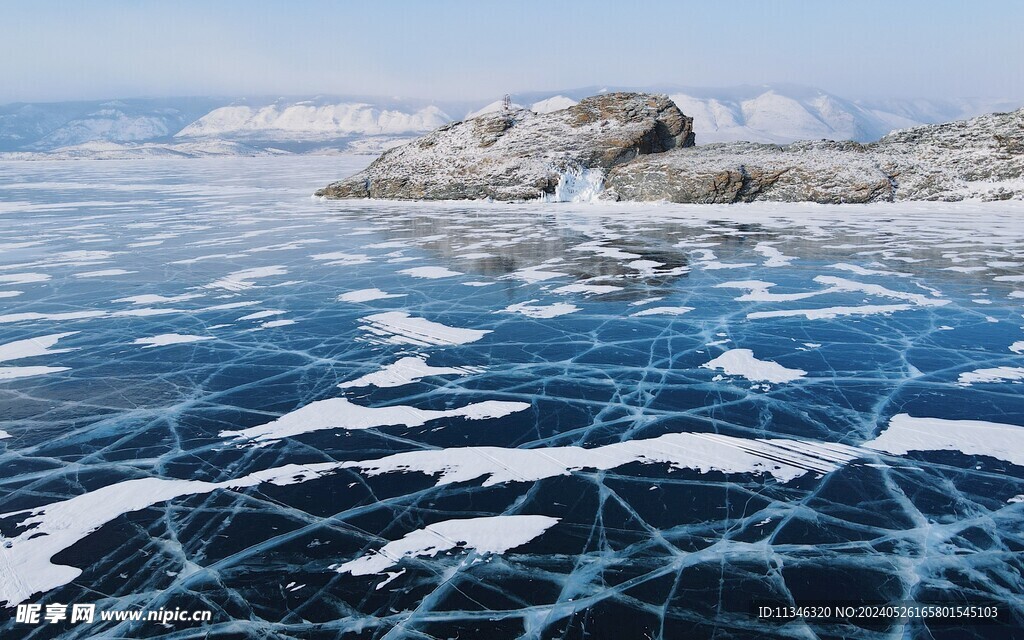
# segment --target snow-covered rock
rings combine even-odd
[[[972,198],[993,200],[1024,197],[1024,109],[1010,113],[991,114],[967,120],[912,128],[891,133],[875,143],[800,142],[784,146],[746,143],[715,144],[646,157],[612,168],[605,179],[606,196],[623,200],[663,200],[686,203],[722,203],[755,201],[807,201],[825,203],[855,203],[885,200],[937,200],[952,201]]]
[[[416,142],[386,151],[367,170],[318,191],[318,195],[333,198],[446,199],[475,199],[524,200],[553,195],[567,172],[594,169],[605,170],[636,157],[693,144],[692,123],[666,96],[629,93],[611,93],[589,98],[568,108],[541,115],[525,109],[509,109],[444,126]]]

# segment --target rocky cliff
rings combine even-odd
[[[572,107],[544,115],[520,109],[494,113],[445,126],[411,144],[388,151],[363,172],[316,192],[329,198],[462,199],[530,200],[562,192],[566,182],[587,172],[591,185],[604,183],[601,198],[632,201],[663,200],[684,203],[723,203],[765,201],[844,203],[905,200],[1024,199],[1024,109],[938,125],[928,125],[894,132],[873,143],[818,141],[779,145],[740,143],[693,146],[692,119],[685,116],[664,96],[617,93],[588,98]]]
[[[468,199],[527,200],[553,194],[568,173],[588,169],[606,170],[641,156],[693,145],[692,119],[685,117],[667,97],[642,94],[612,93],[588,98],[568,108],[541,115],[522,108],[491,113],[446,125],[410,144],[386,151],[363,172],[318,191],[317,195],[335,198],[441,199]]]

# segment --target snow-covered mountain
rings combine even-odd
[[[526,106],[517,102],[511,102],[509,106],[512,109],[522,109],[527,108],[536,113],[549,113],[570,107],[578,103],[578,101],[563,95],[556,95],[554,96],[536,101]],[[484,115],[501,111],[505,108],[503,99],[490,103],[467,114],[463,119],[467,120]]]
[[[327,153],[350,152],[375,154],[408,141],[453,120],[466,119],[500,110],[504,101],[440,102],[359,96],[318,96],[290,98],[169,98],[35,104],[20,103],[0,106],[0,152],[26,152],[49,157],[84,157],[94,148],[97,154],[109,158],[115,148],[94,143],[120,144],[116,153],[128,156],[174,155],[186,150],[225,154],[270,152]],[[643,87],[588,87],[570,90],[511,94],[512,102],[543,114],[569,107],[585,97],[603,92],[631,90],[668,94],[686,115],[693,117],[697,144],[738,141],[783,143],[806,139],[873,141],[895,129],[960,119],[994,111],[1010,111],[1022,105],[1014,102],[970,99],[853,101],[810,87],[781,84],[722,88],[700,88],[666,85]]]
[[[810,94],[789,92],[785,93],[773,88],[769,88],[763,92],[734,97],[717,97],[674,92],[670,96],[683,112],[694,118],[699,143],[743,141],[786,143],[797,140],[822,139],[868,141],[876,139],[893,129],[914,126],[922,123],[913,119],[880,115],[853,103],[822,92]]]
[[[945,101],[912,100],[892,100],[880,103],[850,101],[817,89],[788,85],[767,85],[719,89],[693,89],[669,92],[670,96],[684,113],[693,117],[698,144],[739,141],[787,143],[799,140],[852,140],[860,142],[874,141],[893,130],[960,119],[995,111],[1010,111],[1021,105],[1010,102],[971,100]]]
[[[167,99],[136,99],[104,101],[31,104],[19,103],[0,106],[0,151],[50,151],[58,148],[96,142],[139,142],[166,139],[216,106],[221,100],[209,98],[171,98]]]
[[[644,87],[609,86],[585,88],[546,94],[512,94],[515,103],[527,105],[539,113],[544,111],[547,100],[577,101],[589,95],[612,91],[636,91],[668,94],[686,115],[693,117],[697,144],[739,141],[778,143],[819,139],[873,141],[896,129],[961,119],[996,111],[1010,111],[1022,106],[1018,102],[980,99],[853,101],[815,88],[788,84],[772,84],[709,88],[659,85]],[[499,102],[489,106],[501,106]]]
[[[321,139],[327,137],[334,137],[414,134],[432,130],[450,121],[450,117],[437,106],[430,105],[409,113],[394,109],[383,109],[368,103],[341,103],[317,105],[309,100],[290,104],[276,104],[259,107],[241,105],[221,107],[210,112],[176,133],[174,137],[288,137]]]

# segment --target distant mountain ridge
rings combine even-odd
[[[207,97],[115,100],[34,104],[18,103],[0,106],[0,152],[21,152],[6,157],[87,157],[95,151],[98,157],[126,157],[164,155],[247,155],[267,153],[376,153],[402,143],[447,123],[500,110],[503,102],[444,102],[363,96],[317,96],[313,97],[239,99]],[[1009,111],[1021,106],[1013,102],[975,99],[852,101],[811,87],[779,84],[717,88],[698,88],[673,85],[643,86],[642,91],[668,94],[687,116],[693,117],[697,144],[739,141],[780,143],[819,139],[873,141],[896,129],[960,119],[994,111]],[[586,96],[633,87],[588,87],[570,90],[511,94],[511,101],[541,114],[571,106]]]

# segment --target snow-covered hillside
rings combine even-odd
[[[887,121],[868,110],[824,93],[803,99],[769,89],[763,93],[744,99],[699,98],[683,93],[675,93],[670,96],[685,114],[694,117],[698,143],[746,141],[785,143],[798,140],[821,139],[868,141],[879,138],[895,126],[902,127],[921,124],[912,120],[891,118]]]
[[[883,103],[855,102],[815,89],[782,85],[719,89],[670,91],[670,96],[683,112],[695,119],[694,128],[697,133],[697,144],[739,141],[778,143],[823,139],[867,142],[877,140],[892,130],[959,119],[998,110],[1011,110],[1021,105],[1008,102],[968,100],[958,101],[907,101],[893,100]]]
[[[509,105],[511,109],[522,109],[527,108],[536,113],[549,113],[570,107],[578,103],[578,101],[562,95],[556,95],[551,97],[534,102],[527,107],[517,102],[513,102]],[[481,108],[472,111],[466,115],[464,119],[470,119],[484,115],[498,112],[504,109],[504,100],[498,100],[488,104]]]
[[[355,135],[388,135],[421,133],[432,130],[450,121],[450,117],[436,106],[430,105],[410,113],[392,109],[382,109],[367,103],[343,103],[320,105],[305,101],[300,103],[254,107],[242,105],[221,107],[210,112],[176,133],[174,137],[282,137],[282,134],[304,138],[329,138]]]

